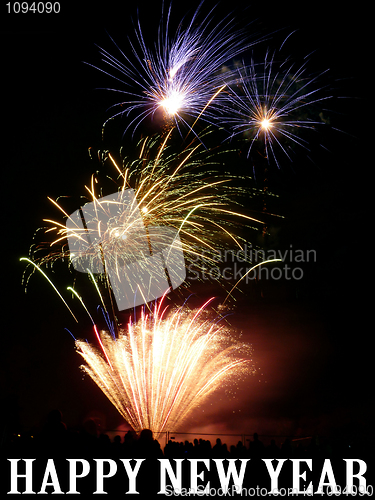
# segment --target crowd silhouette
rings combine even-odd
[[[107,474],[110,461],[116,472],[104,480],[104,492],[115,495],[127,493],[130,484],[124,464],[129,462],[131,468],[140,463],[136,479],[136,491],[147,498],[151,498],[160,492],[162,471],[165,461],[159,463],[158,459],[168,460],[172,470],[177,470],[178,464],[174,459],[182,459],[180,484],[182,488],[190,488],[191,470],[194,459],[205,459],[205,464],[196,464],[203,484],[209,483],[213,491],[221,487],[221,480],[215,471],[217,466],[214,459],[247,459],[244,480],[245,487],[249,489],[259,487],[270,488],[270,477],[263,459],[315,459],[311,477],[317,480],[325,458],[342,463],[342,458],[368,458],[368,454],[364,456],[362,448],[350,447],[340,442],[333,443],[321,438],[297,439],[278,437],[277,440],[254,433],[249,440],[244,438],[229,446],[219,437],[214,441],[197,437],[191,440],[177,441],[177,433],[166,442],[165,433],[159,440],[155,439],[150,429],[143,429],[138,435],[132,431],[117,434],[101,431],[100,425],[93,419],[86,419],[80,427],[69,428],[64,422],[60,411],[52,410],[38,431],[17,433],[3,427],[1,447],[1,462],[5,472],[1,486],[9,492],[12,487],[10,469],[15,462],[20,475],[16,480],[18,493],[25,493],[26,481],[22,475],[25,469],[24,459],[32,459],[32,485],[34,493],[55,493],[55,487],[60,488],[60,492],[71,492],[70,462],[75,459],[82,464],[78,474],[83,470],[83,461],[86,461],[86,473],[78,477],[76,486],[80,494],[91,494],[98,489],[96,464],[102,459],[107,468],[105,474]],[[286,460],[282,465],[279,487],[288,488],[292,485],[292,462]],[[335,467],[335,477],[339,484],[345,484],[345,467]],[[46,468],[51,459],[56,469],[56,477],[49,476]],[[166,482],[170,487],[170,475]],[[236,468],[243,467],[237,463]],[[230,466],[221,464],[225,468]]]
[[[326,439],[311,438],[296,440],[289,438],[279,439],[278,445],[275,439],[266,439],[266,445],[256,432],[245,445],[241,439],[236,445],[229,446],[218,437],[213,445],[210,440],[196,438],[191,441],[179,441],[174,438],[170,439],[163,447],[149,429],[145,429],[138,435],[130,430],[123,435],[118,434],[111,438],[106,432],[101,432],[94,419],[87,419],[79,428],[69,429],[63,420],[60,410],[53,410],[49,414],[43,427],[37,433],[23,432],[25,433],[3,432],[1,447],[3,457],[26,457],[31,456],[99,458],[203,458],[264,458],[321,457],[328,458],[338,456],[357,456],[363,451],[360,447],[341,442],[332,442]]]

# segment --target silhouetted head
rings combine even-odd
[[[98,436],[98,431],[96,423],[92,418],[90,418],[84,422],[83,427],[84,431],[89,434],[96,437]]]
[[[143,429],[140,434],[140,435],[139,439],[143,441],[152,441],[153,439],[153,435],[151,430],[149,429]]]
[[[60,410],[56,409],[53,410],[52,409],[48,415],[48,422],[53,423],[58,423],[62,422],[62,413]]]
[[[135,438],[134,435],[134,431],[129,430],[126,434],[124,438],[124,441],[127,443],[131,443],[133,442]]]

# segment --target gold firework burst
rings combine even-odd
[[[105,354],[98,348],[83,341],[76,341],[77,348],[86,363],[81,367],[94,381],[133,429],[138,432],[145,428],[151,429],[156,437],[166,430],[176,430],[186,419],[210,394],[223,385],[237,382],[239,377],[246,373],[254,373],[250,357],[251,353],[250,347],[233,338],[232,334],[224,323],[210,317],[205,308],[212,298],[199,309],[190,311],[186,308],[179,308],[167,314],[162,299],[157,303],[152,314],[148,315],[143,311],[139,320],[133,323],[130,319],[126,329],[120,331],[118,339],[105,332],[100,332]]]

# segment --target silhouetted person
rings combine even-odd
[[[210,440],[202,440],[201,453],[201,455],[200,456],[205,458],[208,457],[208,458],[212,456],[212,448]]]
[[[222,443],[220,438],[218,438],[217,437],[216,442],[212,449],[212,456],[216,458],[221,456],[222,450]]]
[[[129,430],[125,435],[124,437],[123,446],[123,450],[122,454],[124,458],[131,458],[133,455],[134,448],[136,441],[136,437],[134,431]]]
[[[223,458],[227,458],[229,457],[229,453],[228,448],[226,443],[223,443],[221,447],[221,453],[220,457]]]
[[[141,495],[149,497],[153,497],[156,496],[159,478],[157,465],[156,467],[157,458],[162,458],[163,454],[158,441],[153,438],[152,430],[144,429],[141,432],[139,437],[135,444],[135,452],[132,458],[143,458],[148,459],[142,463],[142,467],[138,475],[138,490]]]
[[[64,452],[67,440],[67,427],[62,418],[61,410],[55,409],[48,414],[47,420],[40,434],[39,439],[40,449],[41,453],[46,453],[52,456],[58,456],[64,454]]]
[[[107,434],[103,433],[101,433],[98,438],[98,450],[101,457],[103,458],[111,456],[112,453],[113,455],[112,444],[110,438]]]
[[[315,437],[312,438],[307,450],[307,455],[310,457],[314,458],[320,456],[321,452],[318,441],[319,440]]]
[[[237,458],[242,458],[246,456],[246,449],[242,442],[243,441],[238,441],[238,442],[231,454],[232,454],[234,450],[234,454],[233,456]]]
[[[291,441],[288,437],[284,442],[281,447],[281,456],[284,458],[289,458],[291,457],[293,453]]]
[[[94,455],[93,454],[97,451],[98,447],[98,432],[96,422],[91,418],[86,420],[83,425],[80,434],[80,443],[81,449],[84,455],[89,457]]]
[[[65,436],[65,432],[67,431],[67,425],[63,422],[62,418],[62,414],[60,410],[56,409],[51,411],[48,415],[47,422],[45,426],[45,432],[48,432],[57,436]]]
[[[152,430],[147,429],[143,429],[140,434],[135,449],[137,458],[155,458],[163,456],[160,446],[159,442],[153,438]]]
[[[171,440],[170,439],[166,445],[165,445],[164,449],[164,453],[165,457],[176,458],[175,455],[174,450],[175,452],[175,443]]]
[[[194,457],[199,457],[199,451],[200,453],[199,446],[199,442],[197,438],[196,437],[193,441],[193,445],[191,451],[191,456]]]
[[[267,447],[266,452],[268,458],[276,458],[280,456],[280,450],[276,443],[274,439],[272,439],[270,445]]]
[[[254,441],[250,442],[249,449],[250,456],[255,457],[259,457],[257,458],[264,456],[264,445],[259,439],[258,433],[254,433],[253,436],[253,440]]]
[[[112,456],[117,457],[121,457],[123,452],[123,446],[122,442],[121,437],[120,435],[115,435],[111,444],[111,452]]]

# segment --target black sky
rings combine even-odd
[[[315,69],[329,69],[337,94],[346,98],[334,100],[333,107],[340,113],[331,115],[334,124],[346,132],[327,134],[329,152],[319,155],[316,163],[272,174],[273,188],[282,194],[282,210],[288,217],[281,234],[286,242],[318,250],[316,266],[307,266],[301,302],[289,300],[292,294],[278,290],[264,301],[243,298],[234,322],[254,346],[256,359],[263,375],[250,383],[249,394],[243,397],[244,407],[233,416],[225,402],[200,421],[206,429],[215,419],[219,429],[228,429],[243,422],[250,432],[263,431],[308,433],[313,430],[348,432],[354,428],[368,436],[373,415],[371,333],[367,320],[372,289],[370,273],[371,264],[372,218],[369,213],[371,156],[372,143],[364,139],[367,104],[371,98],[367,39],[363,24],[366,13],[328,8],[325,2],[315,2],[308,7],[300,2],[265,4],[237,4],[239,18],[253,21],[249,28],[261,34],[297,30],[295,47],[290,47],[290,53],[307,54],[316,49]],[[121,44],[131,32],[130,16],[135,14],[135,6],[103,4],[99,7],[87,2],[78,15],[72,4],[53,18],[34,15],[3,16],[1,31],[3,112],[2,116],[3,262],[3,305],[2,394],[6,410],[22,426],[37,425],[49,409],[60,406],[68,422],[76,423],[93,411],[105,415],[110,426],[120,423],[116,412],[89,380],[82,380],[72,338],[63,330],[73,326],[71,318],[49,287],[39,276],[32,277],[26,296],[20,279],[24,268],[18,258],[27,255],[36,228],[40,227],[42,218],[57,216],[46,198],[79,193],[90,176],[93,168],[86,149],[102,147],[101,128],[112,96],[95,89],[103,84],[103,76],[82,62],[97,62],[96,44],[111,46],[106,31]],[[155,28],[159,10],[159,2],[151,8],[138,2],[137,6],[148,32]],[[271,46],[282,34],[276,33],[267,43]],[[124,122],[117,123],[119,136]],[[246,323],[254,325],[252,335]],[[67,280],[54,275],[57,282]]]

